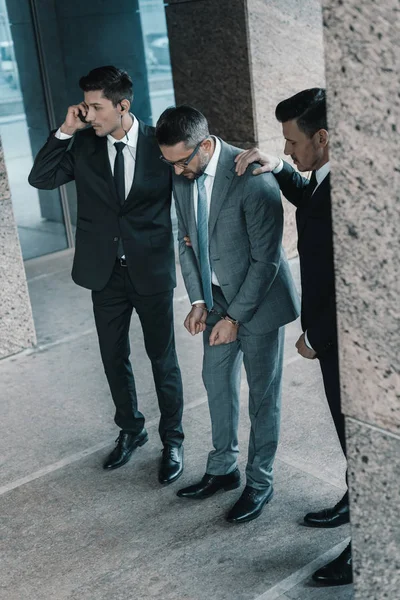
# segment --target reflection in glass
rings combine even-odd
[[[150,97],[152,112],[153,124],[155,124],[159,116],[167,107],[175,104],[173,84],[169,50],[169,45],[163,0],[139,0],[140,11],[146,58],[147,68],[149,79]]]
[[[6,9],[5,0],[0,0],[0,131],[12,197],[14,213],[18,228],[20,242],[24,259],[36,257],[67,248],[67,241],[59,194],[58,192],[40,192],[29,185],[27,178],[33,163],[30,139],[17,66]],[[31,54],[31,60],[37,62],[37,57]]]
[[[146,58],[152,115],[153,126],[155,125],[160,115],[167,107],[175,105],[175,100],[171,67],[169,49],[169,44],[164,6],[164,0],[139,0],[142,27]],[[171,213],[173,229],[175,239],[177,236],[177,218],[174,203],[172,203]]]

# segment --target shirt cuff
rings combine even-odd
[[[283,168],[284,165],[282,160],[281,158],[279,164],[272,172],[273,174],[277,174],[281,172]]]
[[[314,350],[311,345],[308,338],[307,333],[307,331],[305,331],[304,334],[305,338],[305,342],[308,348],[314,351]]]
[[[55,134],[55,137],[58,139],[63,140],[70,139],[74,136],[68,134],[62,133],[60,127]]]
[[[192,301],[192,305],[201,304],[205,304],[205,301],[203,300],[197,300],[193,302]]]

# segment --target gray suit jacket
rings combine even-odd
[[[283,228],[283,211],[279,187],[272,173],[253,177],[252,172],[257,165],[250,166],[242,177],[236,176],[234,158],[242,151],[221,141],[222,147],[212,193],[209,220],[209,237],[211,266],[217,277],[223,294],[228,304],[228,314],[239,321],[252,334],[267,333],[296,319],[299,314],[299,300],[286,258],[281,245]],[[203,298],[193,198],[193,183],[182,176],[173,176],[173,184],[179,230],[179,251],[182,273],[191,303]],[[192,247],[187,247],[183,239],[186,234],[190,236]]]

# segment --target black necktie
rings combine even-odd
[[[114,165],[114,179],[117,193],[121,206],[125,201],[125,178],[124,161],[123,150],[126,144],[122,142],[115,142],[114,145],[117,152]]]
[[[311,198],[312,195],[314,191],[318,184],[316,176],[316,171],[312,171],[312,174],[308,184],[304,189],[303,196],[303,200]]]

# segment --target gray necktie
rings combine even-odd
[[[203,291],[204,299],[208,310],[212,310],[213,304],[211,270],[209,251],[208,228],[208,215],[207,196],[205,186],[205,180],[208,175],[204,174],[196,180],[198,188],[197,222],[200,267]]]

